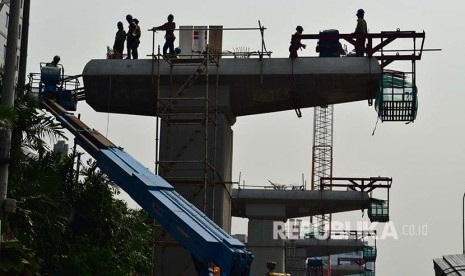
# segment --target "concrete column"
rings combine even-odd
[[[267,271],[266,266],[267,262],[276,262],[276,272],[284,272],[285,268],[285,253],[284,240],[273,237],[274,220],[270,219],[249,219],[248,228],[248,238],[247,247],[254,255],[254,259],[251,270],[251,275],[264,275]],[[285,214],[285,206],[276,204],[249,204],[246,212],[250,215],[260,215],[265,216],[271,214]]]
[[[176,191],[201,210],[218,225],[230,233],[231,223],[231,200],[232,148],[232,140],[231,118],[223,113],[217,113],[216,124],[208,124],[207,144],[209,148],[205,149],[205,125],[195,121],[195,115],[173,115],[168,122],[162,120],[160,132],[160,161],[159,174],[175,187]],[[155,244],[154,275],[172,276],[181,275],[195,275],[192,259],[191,255],[179,244],[162,229],[157,229],[155,235],[159,237],[160,242]],[[207,175],[209,184],[205,187],[204,183],[205,171],[205,150],[208,164]],[[198,88],[199,95],[204,91],[206,87]],[[190,106],[182,108],[195,108]]]

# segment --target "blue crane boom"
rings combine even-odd
[[[95,159],[99,168],[134,200],[154,219],[176,239],[184,248],[190,252],[196,265],[199,275],[212,275],[213,266],[219,267],[222,275],[240,276],[249,274],[253,256],[239,240],[233,238],[211,220],[201,211],[175,191],[174,187],[159,176],[154,174],[121,148],[115,145],[97,131],[90,128],[79,119],[71,114],[67,110],[75,110],[77,96],[74,89],[70,90],[66,89],[66,82],[76,83],[76,79],[62,75],[62,68],[47,64],[41,64],[41,74],[30,74],[31,87],[38,89],[42,106],[57,119],[60,123],[74,135],[77,143]],[[33,86],[38,83],[38,87]]]

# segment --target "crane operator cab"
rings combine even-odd
[[[40,74],[30,74],[30,86],[38,92],[40,101],[45,98],[55,100],[65,109],[71,111],[76,111],[76,107],[77,101],[76,92],[79,88],[79,79],[75,76],[68,76],[64,75],[64,69],[62,65],[58,63],[59,59],[54,58],[53,62],[47,63],[40,63]],[[38,82],[38,86],[34,87]]]

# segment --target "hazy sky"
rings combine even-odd
[[[432,259],[445,254],[457,254],[462,252],[461,217],[465,147],[463,74],[465,37],[463,33],[465,2],[457,0],[442,1],[422,0],[334,1],[269,1],[152,1],[145,0],[131,1],[92,1],[32,0],[29,51],[28,72],[37,72],[41,61],[49,61],[56,54],[60,55],[67,74],[80,74],[88,60],[105,57],[106,47],[113,44],[117,21],[123,21],[128,13],[138,18],[143,32],[138,55],[143,58],[151,52],[151,33],[147,29],[164,23],[168,14],[172,12],[178,25],[222,25],[226,27],[258,27],[258,19],[266,28],[265,37],[267,49],[273,52],[273,57],[287,57],[290,37],[296,25],[303,25],[306,34],[328,29],[337,29],[343,33],[353,32],[356,24],[356,10],[363,7],[370,32],[401,29],[427,32],[425,48],[442,48],[443,52],[427,52],[417,64],[417,83],[419,91],[419,111],[417,119],[413,124],[393,123],[379,123],[374,137],[372,133],[376,120],[376,112],[364,102],[335,105],[334,134],[334,176],[350,177],[388,176],[394,178],[391,194],[391,218],[399,235],[399,240],[378,241],[377,276],[402,275],[434,275]],[[233,177],[237,182],[239,171],[248,185],[266,185],[268,179],[280,183],[300,183],[302,173],[310,180],[313,119],[313,109],[304,109],[302,118],[298,119],[293,111],[238,118],[234,127],[234,152]],[[154,169],[155,123],[154,118],[97,113],[81,102],[78,107],[84,122],[103,133],[148,167]],[[258,50],[260,46],[259,31],[241,33],[224,33],[224,48],[243,47]],[[427,236],[402,235],[404,225],[417,227],[427,224]],[[233,233],[246,232],[244,220],[234,220]],[[360,211],[345,216],[337,215],[336,220],[343,220],[347,217],[362,219]],[[299,55],[315,55],[314,45],[308,42],[309,47]],[[163,42],[159,32],[157,44]]]

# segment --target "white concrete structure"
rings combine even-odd
[[[0,68],[3,68],[5,64],[6,53],[7,35],[8,31],[9,9],[9,1],[2,1],[0,4]],[[19,0],[21,8],[20,15],[20,22],[19,29],[17,54],[16,65],[16,70],[18,70],[19,62],[20,48],[22,33],[21,27],[22,29],[23,10],[24,0]]]

